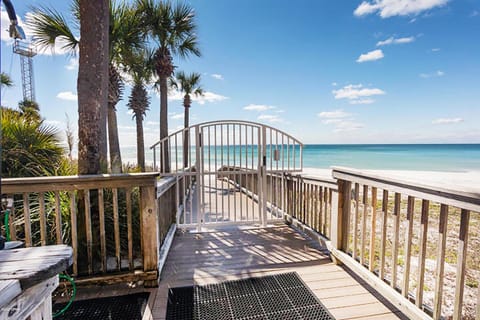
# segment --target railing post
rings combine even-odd
[[[159,240],[159,231],[156,195],[156,179],[152,185],[146,186],[140,188],[140,203],[141,217],[142,231],[141,235],[142,239],[143,263],[144,272],[155,271],[157,272],[157,279],[145,281],[145,287],[153,287],[158,286],[158,276]]]
[[[337,183],[338,187],[338,192],[332,189],[332,201],[331,224],[331,238],[333,247],[338,250],[346,251],[348,244],[348,232],[350,211],[351,193],[351,182],[339,179]],[[339,262],[334,259],[335,264]]]

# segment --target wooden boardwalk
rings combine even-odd
[[[158,289],[153,290],[149,305],[152,315],[146,314],[144,318],[165,319],[168,293],[168,288],[198,284],[214,283],[263,275],[296,271],[336,319],[407,319],[399,311],[389,304],[363,281],[359,279],[348,270],[332,263],[326,251],[287,225],[279,225],[266,228],[244,228],[232,227],[210,232],[194,233],[178,230],[161,276],[161,281]]]

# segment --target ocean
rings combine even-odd
[[[361,169],[394,170],[444,171],[451,172],[480,171],[480,144],[369,144],[347,145],[325,145],[310,144],[304,145],[303,154],[303,168],[328,168],[332,166],[343,166]],[[136,147],[126,147],[121,149],[123,162],[132,164],[136,162]],[[151,164],[153,160],[153,151],[146,147],[146,164]]]

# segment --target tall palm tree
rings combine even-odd
[[[169,2],[156,2],[153,0],[137,0],[137,9],[142,16],[149,35],[156,44],[155,59],[155,71],[158,78],[160,90],[160,140],[168,136],[168,80],[173,74],[174,70],[173,59],[173,55],[177,55],[183,58],[193,55],[200,56],[200,51],[198,47],[198,41],[196,33],[195,14],[192,8],[186,4],[173,4]],[[168,144],[164,144],[162,164],[164,172],[170,172],[170,162],[168,152]]]
[[[110,62],[109,67],[109,81],[108,104],[108,125],[110,160],[112,173],[121,173],[122,167],[116,112],[116,105],[121,99],[124,88],[124,83],[118,71],[118,66],[124,64],[130,51],[140,49],[143,45],[143,36],[140,30],[140,23],[141,21],[133,8],[124,3],[118,5],[111,1],[110,8],[110,25],[109,58]]]
[[[109,3],[109,33],[108,50],[109,64],[108,73],[109,77],[108,102],[102,111],[101,118],[101,123],[102,136],[107,137],[106,130],[108,124],[108,140],[110,155],[110,165],[113,173],[120,173],[122,167],[115,106],[121,98],[123,90],[123,81],[116,67],[122,63],[123,56],[131,48],[139,48],[143,43],[143,38],[139,26],[140,20],[131,7],[123,3],[119,4],[112,0]],[[54,48],[56,39],[62,39],[64,44],[63,48],[75,55],[80,41],[75,36],[71,25],[78,28],[79,22],[79,0],[74,0],[71,9],[72,16],[71,23],[58,11],[44,7],[33,8],[33,13],[26,23],[33,29],[34,42],[43,49]],[[107,144],[106,139],[101,143],[102,158],[106,159]]]
[[[79,134],[78,153],[78,168],[79,174],[97,174],[102,172],[99,142],[102,138],[104,123],[102,119],[107,102],[108,77],[109,11],[109,0],[92,1],[88,0],[78,0],[78,14],[80,25],[80,35],[82,39],[79,43],[79,67],[77,83],[79,120],[78,121]]]
[[[77,83],[79,120],[78,121],[79,134],[78,149],[78,174],[97,174],[106,171],[106,162],[102,162],[100,156],[102,141],[105,137],[106,129],[105,123],[108,98],[109,30],[109,0],[78,0],[78,14],[80,24],[79,67]],[[85,214],[85,199],[90,195],[90,209],[92,222],[93,246],[93,252],[99,252],[99,242],[98,237],[100,228],[97,223],[99,215],[99,198],[97,190],[92,190],[91,194],[80,192],[78,196],[78,208],[77,212],[78,230],[78,252],[85,252],[88,242]],[[79,259],[78,267],[81,272],[87,268],[85,259]]]
[[[172,86],[184,94],[183,104],[184,106],[184,128],[189,128],[189,110],[191,106],[191,95],[196,96],[203,96],[203,90],[200,85],[201,74],[197,73],[186,74],[182,71],[180,71],[175,74],[175,78],[172,82]],[[189,135],[187,130],[184,135],[183,148],[184,169],[188,166],[188,157]]]
[[[70,15],[68,19],[56,10],[42,6],[32,8],[32,13],[28,18],[26,23],[32,31],[34,43],[42,50],[54,50],[56,41],[62,40],[62,49],[75,56],[80,50],[80,61],[77,85],[79,111],[79,174],[93,174],[107,171],[107,133],[106,129],[107,109],[107,101],[103,102],[107,95],[107,88],[103,88],[103,72],[109,69],[102,70],[103,63],[100,55],[108,56],[108,36],[109,16],[108,7],[103,7],[104,3],[109,4],[108,0],[97,1],[95,8],[84,0],[72,0]],[[82,34],[82,30],[85,34],[85,43],[81,45],[79,39],[75,34]],[[106,17],[102,10],[107,9]],[[82,26],[82,19],[87,25]],[[105,36],[104,32],[103,27],[107,28]],[[89,83],[97,81],[98,85]]]
[[[147,85],[152,82],[153,70],[153,53],[147,49],[134,51],[126,60],[126,70],[131,76],[133,81],[133,85],[127,106],[133,111],[133,117],[136,121],[137,159],[137,164],[141,171],[145,172],[145,153],[143,127],[143,122],[146,112],[149,108],[150,100],[146,88]]]

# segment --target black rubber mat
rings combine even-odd
[[[281,274],[242,280],[230,281],[217,284],[174,288],[169,289],[166,319],[230,320],[234,319],[243,320],[271,319],[288,320],[312,320],[335,319],[310,290],[296,272]]]
[[[74,301],[68,310],[62,315],[55,318],[56,319],[70,319],[74,320],[78,319],[105,320],[115,320],[119,319],[132,320],[141,320],[147,304],[149,293],[138,293],[128,295],[104,298]],[[63,308],[64,304],[53,305],[54,312]]]

